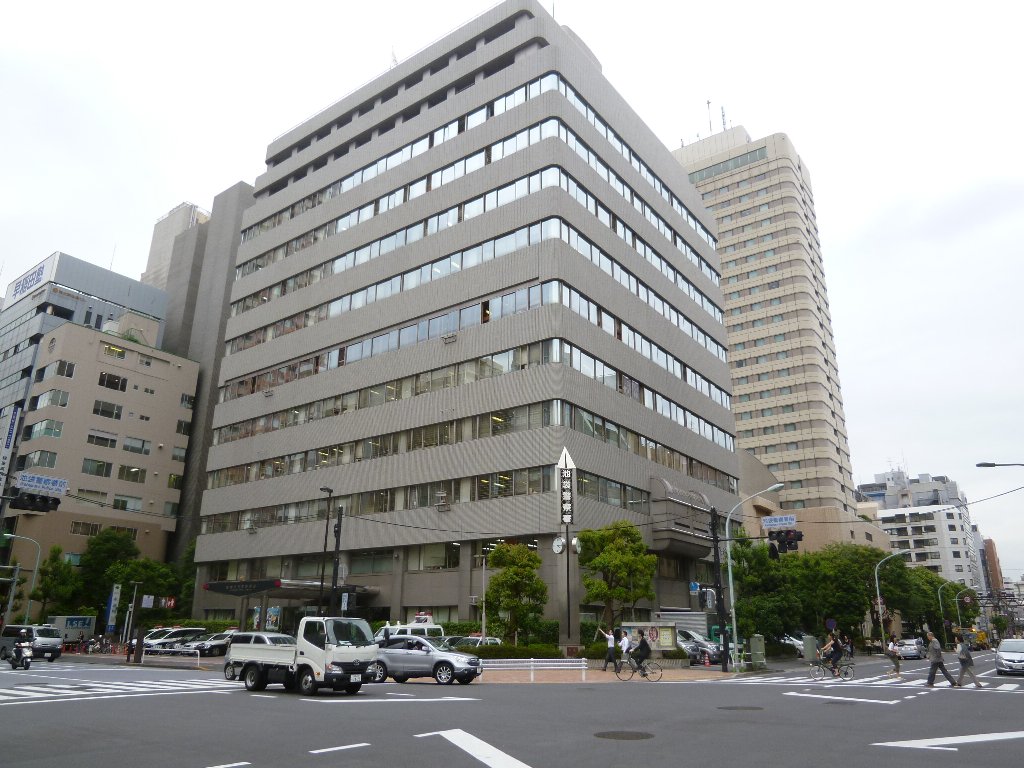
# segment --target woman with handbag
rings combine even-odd
[[[969,645],[961,634],[955,635],[957,656],[960,663],[960,671],[957,682],[958,688],[962,684],[965,674],[969,675],[976,687],[981,688],[981,685],[973,671],[973,659],[970,650]]]
[[[888,672],[887,675],[896,677],[898,679],[902,679],[900,667],[900,658],[897,639],[891,638],[887,648],[886,653],[893,665],[893,669]]]

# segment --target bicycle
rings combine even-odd
[[[830,661],[826,658],[822,658],[820,652],[816,654],[816,660],[810,664],[809,673],[811,678],[816,681],[820,681],[826,677],[826,674],[844,681],[853,680],[855,672],[855,666],[850,656],[844,654],[837,664],[834,671]]]
[[[616,674],[619,680],[627,681],[632,679],[635,673],[639,672],[642,678],[652,682],[657,682],[661,680],[663,672],[661,666],[657,662],[647,659],[639,667],[633,656],[628,656],[627,659],[616,668]]]

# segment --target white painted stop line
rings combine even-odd
[[[943,737],[927,739],[876,743],[872,746],[879,746],[926,749],[948,751],[958,751],[957,747],[948,745],[978,743],[1019,739],[1024,738],[1024,731],[1016,731],[1014,732],[1003,732],[957,736]]]
[[[417,734],[416,737],[432,736],[437,735],[441,736],[473,757],[491,768],[531,768],[528,765],[499,750],[486,742],[460,729],[453,729],[444,731]]]

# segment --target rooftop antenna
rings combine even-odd
[[[707,105],[709,118],[709,136],[713,133],[712,121],[711,116],[711,108],[710,110],[711,103],[710,99],[706,101]]]
[[[109,269],[113,272],[113,267],[114,259],[116,255],[116,250],[117,246],[115,242],[115,244],[113,250]]]
[[[724,107],[724,105],[721,109],[722,122],[723,132],[727,131],[726,124],[726,117]]]

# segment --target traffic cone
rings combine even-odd
[[[709,667],[710,665],[710,657],[709,655],[706,651],[704,654],[704,666]]]

